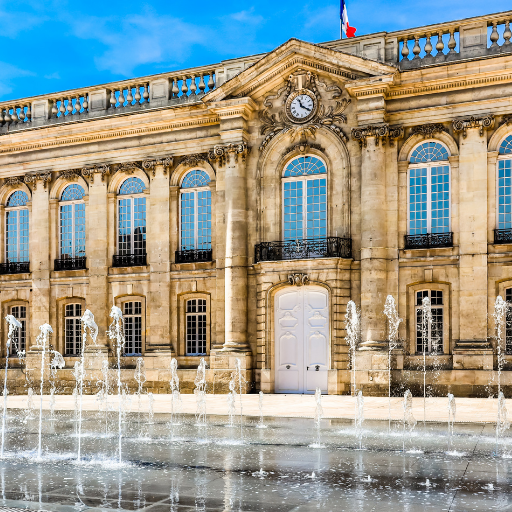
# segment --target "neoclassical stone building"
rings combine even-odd
[[[125,316],[126,343],[123,364],[127,380],[138,356],[144,356],[149,388],[163,391],[168,388],[170,358],[177,357],[183,386],[191,390],[199,358],[207,359],[210,390],[222,391],[239,357],[250,385],[266,392],[351,392],[345,321],[348,300],[354,300],[361,312],[361,337],[356,359],[357,383],[367,394],[388,393],[388,329],[383,310],[387,294],[394,295],[399,308],[401,347],[393,352],[393,388],[415,388],[422,379],[423,351],[427,351],[428,380],[440,394],[483,395],[495,376],[498,350],[492,316],[497,295],[512,300],[512,47],[509,12],[390,33],[384,32],[316,45],[293,39],[267,54],[231,60],[214,65],[3,103],[0,131],[0,291],[2,315],[12,314],[24,324],[17,343],[27,350],[27,366],[37,367],[36,335],[41,324],[53,325],[52,345],[65,355],[66,367],[58,373],[65,382],[81,349],[80,318],[87,307],[94,313],[99,327],[98,348],[87,349],[90,369],[99,368],[97,358],[114,357],[106,333],[111,305],[119,305]],[[512,385],[507,369],[512,361],[512,329],[504,325],[501,350],[504,355],[503,385]],[[431,299],[433,320],[426,347],[419,308],[424,297]],[[5,322],[1,328],[3,356],[7,332]],[[22,378],[16,368],[10,376]]]

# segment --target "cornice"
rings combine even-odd
[[[404,136],[404,129],[400,126],[390,126],[387,124],[380,124],[376,125],[370,125],[354,128],[352,130],[352,138],[359,142],[361,148],[367,146],[367,138],[375,138],[375,145],[378,146],[381,142],[383,146],[389,141],[391,147],[394,145],[394,141]]]
[[[186,121],[170,122],[160,124],[152,126],[120,129],[110,131],[106,130],[98,133],[58,137],[38,142],[28,143],[13,143],[4,145],[0,147],[0,154],[37,150],[75,144],[81,144],[106,140],[154,133],[175,130],[199,127],[207,125],[217,124],[221,121],[217,115],[213,114],[196,119],[191,119]]]
[[[495,122],[495,118],[493,114],[488,114],[480,116],[472,116],[464,117],[453,120],[453,126],[454,132],[462,132],[463,138],[467,138],[467,130],[473,128],[478,128],[481,137],[482,135],[483,137],[485,129],[493,129]]]
[[[246,97],[239,98],[212,103],[208,104],[209,110],[215,113],[220,119],[224,119],[236,117],[243,117],[246,121],[248,118],[250,113],[258,109],[257,105],[252,98]]]

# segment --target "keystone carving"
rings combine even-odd
[[[508,114],[503,116],[501,124],[504,125],[504,124],[509,125],[511,125],[512,123],[512,114]]]
[[[218,161],[220,166],[223,166],[227,159],[228,155],[232,154],[237,162],[240,156],[244,162],[247,154],[251,151],[246,142],[241,142],[243,143],[236,144],[216,145],[213,149],[209,151],[208,156],[209,161]]]
[[[316,149],[320,151],[324,151],[321,145],[317,144],[310,144],[306,142],[307,143],[300,143],[290,147],[285,153],[285,155],[290,153],[293,152],[297,151],[303,154],[308,152],[312,149]]]
[[[187,155],[181,158],[180,163],[181,164],[192,167],[197,165],[201,162],[205,162],[208,161],[208,153],[197,153],[195,154]]]
[[[41,171],[39,172],[29,173],[24,176],[24,182],[28,185],[32,185],[34,190],[37,190],[37,181],[42,181],[45,191],[48,183],[51,179],[51,171]]]
[[[436,133],[445,132],[449,131],[440,123],[433,123],[429,124],[425,124],[413,127],[411,134],[419,134],[426,138],[432,137]]]
[[[90,178],[94,182],[94,174],[101,174],[101,178],[102,182],[104,181],[106,176],[110,173],[110,166],[106,164],[99,164],[89,168],[82,168],[81,171],[83,178]]]
[[[13,176],[5,178],[5,183],[7,185],[15,186],[19,185],[24,182],[24,180],[23,176]]]
[[[389,141],[390,146],[394,146],[394,140],[404,137],[404,129],[400,126],[390,126],[387,124],[380,124],[378,125],[369,125],[352,129],[352,138],[359,142],[361,148],[367,146],[367,139],[373,137],[375,138],[375,145],[378,146],[381,142],[383,146]]]
[[[155,176],[156,170],[156,165],[162,165],[164,168],[164,174],[167,174],[167,170],[171,167],[173,163],[173,158],[170,156],[162,158],[150,159],[142,161],[142,168],[147,171],[151,171],[153,177]]]
[[[309,278],[307,274],[303,273],[296,273],[292,274],[288,274],[288,280],[291,285],[301,286],[303,285],[307,285],[309,282]]]
[[[493,128],[495,123],[495,118],[493,114],[488,114],[483,116],[473,116],[462,118],[455,119],[453,122],[453,128],[455,132],[462,132],[463,138],[467,138],[467,130],[473,128],[479,128],[480,137],[484,135],[484,130],[486,129]]]
[[[78,179],[82,174],[82,171],[79,169],[72,169],[68,170],[61,171],[58,176],[70,181],[74,181]]]
[[[124,163],[117,164],[117,167],[116,172],[124,172],[128,174],[132,174],[136,170],[142,170],[142,168],[139,162],[122,162]]]

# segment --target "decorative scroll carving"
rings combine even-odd
[[[395,140],[404,136],[404,128],[400,126],[390,126],[386,124],[381,124],[377,125],[369,125],[352,129],[352,138],[357,141],[358,141],[361,147],[367,147],[367,139],[373,137],[375,138],[375,145],[378,146],[381,142],[383,146],[389,141],[391,147],[393,145]]]
[[[236,144],[216,145],[213,149],[209,151],[208,156],[209,161],[218,161],[220,166],[224,165],[225,162],[229,154],[233,154],[236,162],[241,155],[242,161],[244,161],[247,155],[251,151],[246,142],[241,142],[243,143]]]
[[[507,124],[505,125],[511,125],[512,123],[512,114],[507,114],[502,117],[502,120],[501,125]]]
[[[455,132],[462,132],[463,138],[467,138],[467,130],[473,128],[479,128],[480,137],[484,135],[484,130],[489,128],[493,129],[495,122],[495,118],[493,114],[488,114],[481,116],[473,116],[462,118],[455,119],[453,122],[453,127]]]
[[[418,134],[423,135],[425,139],[431,137],[436,133],[445,132],[449,131],[440,123],[433,123],[429,124],[425,124],[413,127],[411,134]]]
[[[314,138],[317,130],[323,126],[329,129],[341,140],[347,143],[348,139],[341,129],[336,123],[347,123],[347,118],[344,112],[352,100],[348,98],[339,99],[343,91],[336,85],[329,86],[318,79],[317,75],[301,70],[290,76],[285,86],[278,90],[276,94],[266,97],[263,103],[265,109],[259,114],[262,122],[261,134],[266,136],[258,150],[263,151],[277,134],[290,132],[292,140],[298,139],[306,141],[308,136]],[[305,124],[293,122],[286,114],[285,107],[288,98],[293,92],[302,90],[307,90],[315,96],[318,103],[318,107],[315,114],[309,122]]]
[[[48,183],[51,179],[51,171],[41,171],[39,172],[29,173],[24,176],[24,182],[29,185],[31,184],[36,191],[38,181],[42,181],[45,191]]]
[[[168,156],[163,158],[150,159],[142,161],[142,167],[144,170],[151,171],[154,178],[156,171],[156,166],[161,164],[164,168],[164,174],[166,174],[168,169],[172,166],[173,162],[173,156]]]
[[[83,178],[90,178],[93,182],[95,174],[101,174],[101,178],[102,182],[104,181],[106,176],[110,173],[110,166],[106,164],[99,164],[89,168],[82,168],[81,171]]]
[[[16,186],[21,184],[25,181],[24,180],[23,176],[13,176],[5,178],[5,183],[7,185]]]
[[[142,166],[137,162],[122,162],[124,163],[117,164],[116,167],[117,167],[116,172],[124,172],[128,174],[132,174],[136,170],[142,170]]]
[[[180,160],[180,164],[184,164],[184,165],[193,167],[194,166],[198,165],[200,162],[204,162],[208,161],[208,153],[198,153],[194,154],[188,155],[182,157]]]
[[[321,145],[317,144],[310,144],[306,142],[307,143],[300,143],[290,147],[284,154],[289,154],[289,153],[297,151],[304,154],[304,153],[308,153],[311,149],[316,149],[320,151],[324,151]]]
[[[59,176],[60,177],[70,181],[74,181],[78,179],[82,174],[82,170],[80,169],[71,169],[69,170],[60,171]]]
[[[307,274],[301,273],[296,273],[292,274],[288,274],[288,280],[291,285],[301,286],[303,285],[307,285],[309,282],[309,278]]]

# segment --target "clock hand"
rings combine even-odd
[[[309,109],[302,104],[300,100],[298,100],[298,102],[301,107],[302,108],[307,111],[310,112],[311,112],[312,109],[311,108]]]

